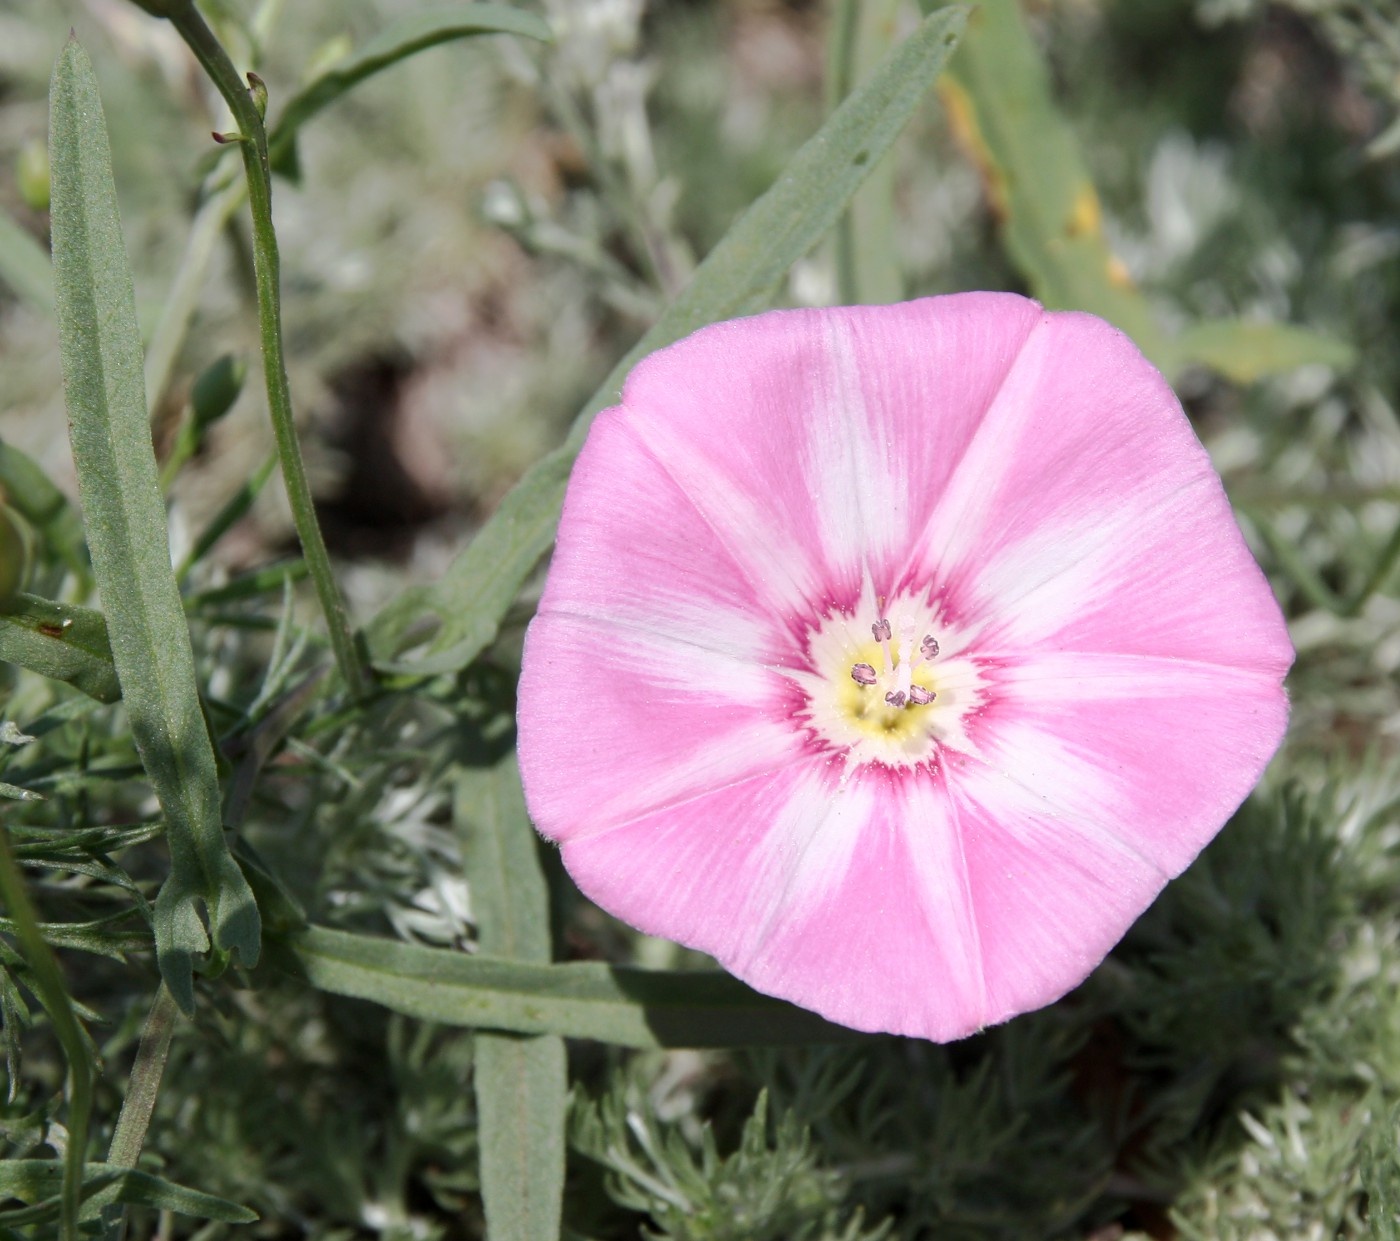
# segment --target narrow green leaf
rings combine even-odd
[[[1208,320],[1193,324],[1182,332],[1176,344],[1183,361],[1201,364],[1238,383],[1245,384],[1306,365],[1320,364],[1346,370],[1355,362],[1355,351],[1349,344],[1317,332],[1282,323],[1236,320]]]
[[[365,999],[407,1015],[454,1025],[531,1034],[550,1033],[638,1048],[779,1045],[844,1041],[861,1036],[779,1000],[758,993],[720,971],[651,971],[592,962],[547,965],[511,962],[311,926],[268,944],[272,960],[324,991]]]
[[[233,1202],[181,1186],[151,1174],[134,1170],[114,1171],[110,1165],[89,1162],[84,1169],[82,1219],[97,1218],[103,1207],[115,1202],[144,1205],[191,1217],[233,1223],[251,1223],[258,1219],[257,1214]],[[22,1202],[44,1204],[57,1192],[61,1178],[61,1165],[51,1160],[0,1160],[0,1198],[13,1198]],[[30,1213],[30,1222],[38,1222],[43,1216]]]
[[[278,458],[275,452],[270,454],[250,477],[218,511],[197,538],[177,569],[177,578],[182,581],[193,567],[198,564],[229,530],[248,513],[277,468]]]
[[[531,1036],[481,1032],[475,1037],[473,1077],[480,1125],[479,1172],[488,1234],[495,1241],[547,1241],[560,1235],[565,1164],[565,1124],[567,1109],[567,1060],[563,1039],[553,1035]]]
[[[0,660],[70,684],[100,702],[116,702],[121,694],[109,641],[106,621],[100,612],[70,604],[65,604],[20,593],[9,600],[0,616]]]
[[[48,256],[38,241],[17,223],[9,213],[0,207],[0,279],[12,289],[16,295],[40,311],[52,314],[54,306],[53,280],[51,264]]]
[[[28,801],[39,801],[44,800],[43,795],[0,780],[0,797],[13,800]]]
[[[0,440],[0,491],[12,506],[23,515],[70,569],[85,579],[90,575],[90,563],[79,515],[66,496],[48,477],[41,466],[26,454]]]
[[[165,986],[160,984],[148,1015],[131,1071],[127,1089],[109,1145],[107,1166],[133,1170],[138,1162],[160,1089],[178,1016],[178,1009]],[[119,1239],[125,1232],[125,1213],[122,1206],[115,1203],[101,1211],[104,1232]]]
[[[893,149],[876,162],[866,184],[859,189],[835,227],[834,240],[839,301],[850,304],[889,304],[904,297],[904,283],[896,251],[897,219],[895,207],[896,163]],[[828,106],[835,107],[872,71],[894,43],[904,0],[838,0],[832,17],[827,72]]]
[[[193,961],[210,946],[199,905],[206,908],[215,945],[222,952],[236,951],[245,965],[253,965],[259,954],[259,916],[248,884],[227,851],[220,820],[217,766],[200,706],[190,638],[170,561],[165,516],[146,411],[141,350],[131,278],[123,243],[103,114],[89,59],[72,39],[57,60],[51,92],[52,225],[60,342],[73,452],[96,580],[102,594],[115,665],[138,751],[165,814],[173,868],[154,906],[157,949],[162,976],[182,1009],[193,1010]]]
[[[965,20],[962,9],[942,9],[930,16],[898,46],[795,155],[774,185],[749,208],[698,268],[689,285],[611,373],[577,417],[565,443],[536,463],[507,495],[495,515],[450,566],[440,583],[402,597],[373,620],[367,637],[380,667],[387,671],[433,674],[464,667],[494,638],[502,616],[552,542],[568,474],[595,413],[617,400],[626,373],[645,355],[709,323],[762,309],[787,270],[828,232],[878,159],[891,146],[956,45]],[[412,661],[398,659],[425,612],[435,615],[440,625],[425,658]]]
[[[1245,383],[1310,362],[1349,366],[1354,351],[1339,341],[1290,325],[1221,321],[1196,324],[1174,338],[1165,331],[1111,247],[1104,232],[1099,198],[1072,126],[1056,106],[1050,76],[1017,0],[983,0],[969,23],[967,34],[940,87],[954,130],[983,174],[989,198],[1002,224],[1007,252],[1029,281],[1033,294],[1051,309],[1081,309],[1099,315],[1123,330],[1170,379],[1189,363],[1200,363],[1235,381]]]
[[[967,33],[939,88],[955,132],[982,171],[994,210],[1000,216],[1008,255],[1028,278],[1034,295],[1048,307],[1086,310],[1106,319],[1131,336],[1146,355],[1170,374],[1175,367],[1175,352],[1104,235],[1099,200],[1073,130],[1056,106],[1048,72],[1016,0],[983,0],[969,23]]]
[[[485,955],[523,961],[547,963],[551,958],[548,892],[538,853],[538,839],[528,817],[513,751],[493,767],[461,769],[455,785],[454,820],[462,841],[480,950]]]
[[[132,910],[124,910],[119,914],[83,923],[39,923],[36,927],[46,943],[53,947],[74,949],[108,957],[115,960],[125,960],[127,952],[150,950],[150,932],[144,928],[134,929],[116,929],[111,924],[131,915]],[[11,919],[0,915],[0,930],[8,934],[18,934],[17,924]]]
[[[499,1241],[545,1241],[560,1234],[565,1166],[565,1121],[567,1109],[567,1064],[563,1040],[556,1035],[528,1036],[482,1032],[475,1039],[474,1085],[480,1120],[480,1177],[488,1234]],[[454,817],[461,836],[481,951],[497,956],[547,964],[551,957],[548,890],[538,853],[538,840],[527,814],[513,751],[493,767],[462,769],[455,787]]]
[[[269,149],[272,168],[286,173],[295,170],[294,144],[296,133],[309,119],[369,77],[425,49],[462,38],[488,34],[512,34],[544,42],[552,42],[552,33],[547,23],[533,13],[494,3],[463,3],[409,14],[385,27],[358,52],[323,73],[289,101],[269,135]]]

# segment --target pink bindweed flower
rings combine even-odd
[[[547,587],[527,639],[519,709],[520,757],[530,812],[586,895],[635,927],[707,951],[749,984],[849,1026],[948,1041],[1055,1000],[1084,979],[1165,884],[1189,864],[1257,781],[1286,728],[1287,704],[1280,682],[1293,657],[1280,612],[1236,525],[1219,480],[1166,382],[1121,332],[1086,314],[1050,313],[1015,295],[965,294],[884,307],[780,311],[709,327],[643,361],[629,377],[621,405],[599,414],[573,473]]]

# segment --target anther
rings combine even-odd
[[[897,708],[903,707],[906,701],[906,697],[904,693],[899,691],[894,691],[886,694],[885,701],[890,705]]]
[[[861,662],[854,664],[851,670],[851,678],[858,684],[866,686],[873,685],[877,679],[877,673],[871,664]]]
[[[909,694],[909,701],[914,705],[926,705],[932,702],[936,697],[936,692],[919,685],[912,685]]]
[[[872,625],[872,633],[875,639],[882,642],[891,640],[892,635],[892,628],[890,622],[887,618],[882,618]]]
[[[920,647],[922,655],[926,659],[931,660],[937,657],[940,649],[939,644],[931,635],[926,635],[923,639]]]

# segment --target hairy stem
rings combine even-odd
[[[336,662],[353,698],[363,698],[371,684],[366,665],[351,629],[316,516],[295,427],[282,340],[279,276],[280,261],[271,208],[271,178],[266,132],[261,114],[226,52],[190,0],[172,0],[165,12],[231,109],[239,129],[239,143],[245,166],[252,225],[254,267],[267,395],[280,462],[297,531],[327,625]]]

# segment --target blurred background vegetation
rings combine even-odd
[[[1383,0],[1042,0],[1012,13],[1058,111],[1030,118],[1054,168],[1017,157],[1015,112],[1002,118],[967,45],[879,171],[891,195],[792,270],[780,302],[830,304],[852,280],[843,244],[867,251],[855,270],[897,297],[982,288],[1028,291],[1062,305],[1125,297],[1170,349],[1201,319],[1303,327],[1316,335],[1172,355],[1174,381],[1286,610],[1297,651],[1292,732],[1265,788],[1080,990],[1053,1007],[946,1049],[893,1038],[779,1052],[629,1052],[572,1042],[566,1236],[606,1238],[1400,1238],[1400,419],[1400,8]],[[545,0],[554,44],[479,38],[425,51],[364,84],[307,125],[276,196],[291,381],[323,523],[356,617],[437,576],[528,465],[560,440],[578,408],[842,93],[832,30],[863,10],[830,0]],[[258,1211],[260,1223],[239,1226],[135,1209],[136,1236],[481,1237],[471,1035],[318,993],[266,969],[202,985],[198,1015],[178,1028],[142,1166]],[[473,946],[472,907],[444,774],[466,730],[498,736],[518,661],[530,590],[494,645],[467,670],[349,720],[330,712],[292,733],[254,797],[246,834],[316,921],[439,946]],[[142,910],[160,870],[155,808],[118,714],[0,665],[0,780],[47,800],[0,803],[49,923],[106,930],[52,934],[100,1062],[95,1141],[105,1147],[157,979]],[[70,26],[88,48],[100,79],[142,326],[153,337],[182,271],[224,110],[172,29],[122,0],[0,0],[0,207],[16,229],[46,244],[47,79]],[[187,602],[215,731],[245,737],[323,655],[285,501],[274,484],[189,576]],[[240,62],[255,61],[275,104],[414,6],[409,0],[211,0],[203,7]],[[0,284],[0,436],[73,492],[52,311],[7,270]],[[212,237],[189,330],[152,397],[158,449],[175,453],[196,378],[230,352],[258,373],[246,230],[239,215]],[[62,1064],[9,931],[0,921],[0,1002],[9,1075],[0,1128],[5,1157],[44,1157],[61,1148]],[[169,486],[175,560],[272,450],[264,400],[252,379]],[[676,965],[688,954],[635,936],[588,905],[551,870],[558,956]],[[1103,248],[1104,272],[1050,235],[1017,240],[1073,159],[1098,189],[1070,242]],[[68,581],[57,546],[44,545],[29,589],[55,593]],[[43,843],[91,825],[111,834],[78,850]],[[894,31],[912,27],[917,9],[889,3]]]

